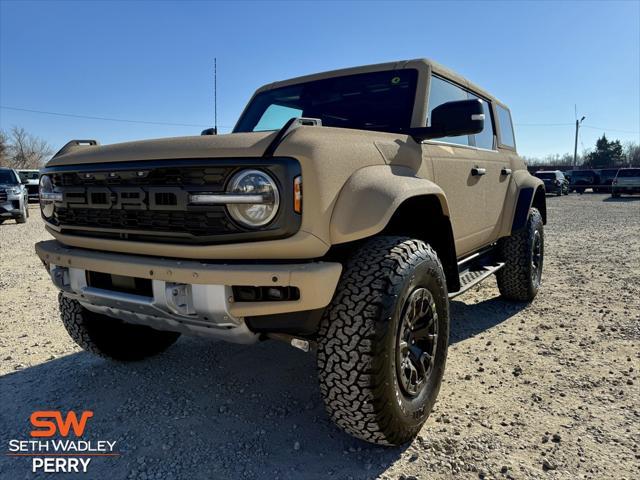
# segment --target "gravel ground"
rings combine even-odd
[[[116,440],[121,457],[92,459],[89,478],[132,479],[230,478],[436,478],[547,478],[640,479],[640,402],[638,373],[640,354],[640,198],[613,200],[602,194],[548,198],[549,223],[546,229],[546,256],[542,290],[534,302],[526,306],[501,301],[493,279],[452,301],[452,336],[445,379],[436,408],[418,438],[407,447],[390,449],[366,445],[339,432],[326,418],[319,395],[313,356],[274,341],[247,347],[184,337],[162,356],[131,365],[111,363],[80,351],[67,335],[58,319],[55,291],[34,252],[33,242],[47,238],[36,210],[25,226],[7,222],[0,229],[0,448],[7,450],[9,438],[28,439],[30,413],[37,409],[94,410],[86,434],[90,439]],[[0,460],[0,479],[29,478],[30,460],[3,456]]]

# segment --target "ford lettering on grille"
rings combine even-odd
[[[63,192],[63,199],[60,206],[66,208],[118,209],[131,210],[185,210],[189,200],[189,193],[180,187],[111,187],[66,187]]]

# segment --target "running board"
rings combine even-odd
[[[505,264],[504,262],[500,262],[493,265],[484,266],[477,269],[467,270],[460,275],[460,281],[461,287],[458,291],[449,293],[449,300],[465,292],[502,268]]]
[[[448,293],[449,299],[453,298],[465,292],[502,268],[505,263],[501,261],[498,256],[497,246],[494,244],[476,253],[465,258],[458,262],[458,268],[460,284],[460,290]]]

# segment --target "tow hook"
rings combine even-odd
[[[290,342],[292,346],[301,350],[305,352],[309,352],[310,348],[310,344],[309,341],[301,339],[296,338],[292,338]]]

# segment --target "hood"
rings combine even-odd
[[[277,131],[263,132],[239,133],[220,135],[212,135],[166,138],[122,143],[107,145],[86,145],[74,147],[63,154],[54,156],[46,165],[46,167],[69,165],[132,161],[141,160],[181,159],[206,158],[261,157],[275,136]]]

